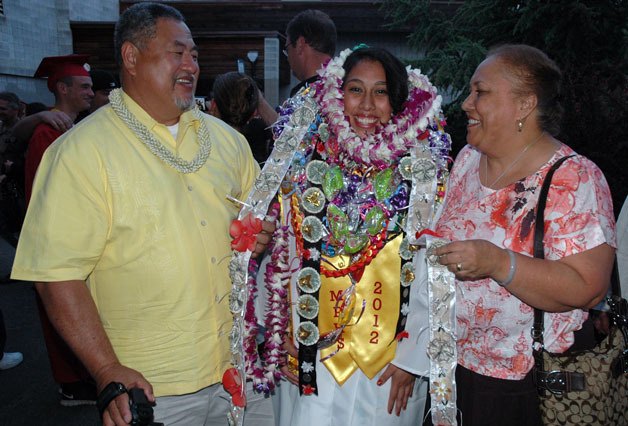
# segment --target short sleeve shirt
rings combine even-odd
[[[105,106],[83,120],[49,147],[40,164],[11,276],[18,279],[43,282],[86,280],[106,332],[121,363],[141,372],[151,383],[157,396],[186,394],[218,382],[230,362],[229,339],[232,321],[228,301],[231,284],[227,267],[231,256],[229,226],[240,208],[226,198],[246,199],[259,170],[245,139],[233,129],[213,117],[202,115],[210,134],[211,150],[208,160],[197,172],[186,174],[179,172],[152,153],[119,118],[110,106]],[[129,109],[161,144],[187,161],[193,159],[199,148],[197,133],[200,122],[190,111],[181,115],[176,141],[166,126],[156,122],[130,98],[123,95]]]
[[[483,239],[521,254],[533,256],[533,240],[534,214],[543,180],[552,164],[564,156],[576,154],[569,146],[561,145],[553,157],[535,173],[501,189],[495,190],[482,186],[478,173],[481,153],[470,146],[465,147],[460,153],[452,170],[446,202],[436,227],[438,233],[451,240]],[[533,308],[521,301],[491,279],[457,282],[457,328],[459,364],[482,375],[513,380],[522,379],[533,367],[531,330],[533,319]],[[595,164],[584,157],[577,155],[562,164],[553,177],[546,205],[544,247],[546,259],[555,260],[591,249],[604,243],[615,246],[614,216],[609,188],[603,174]],[[580,309],[567,312],[546,315],[544,339],[546,348],[552,352],[563,352],[573,344],[573,331],[579,329],[586,318],[586,313]]]

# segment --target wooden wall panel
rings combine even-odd
[[[246,58],[246,53],[250,50],[257,50],[260,56],[257,61],[257,77],[262,78],[264,37],[282,37],[288,22],[294,15],[308,8],[316,8],[324,11],[335,21],[340,37],[344,34],[356,39],[356,34],[376,34],[387,33],[399,38],[399,43],[404,43],[410,28],[386,28],[384,16],[379,2],[354,0],[310,2],[272,0],[268,1],[234,0],[224,0],[208,1],[198,0],[194,1],[164,1],[182,12],[200,50],[201,77],[198,94],[208,94],[215,75],[235,70],[238,57],[244,60],[247,73],[250,72],[250,63]],[[113,51],[113,23],[71,23],[74,52],[92,54],[91,63],[94,67],[113,70],[116,68]],[[280,54],[280,87],[290,83],[290,70],[286,59]],[[459,6],[460,1],[442,1],[433,3],[447,13]],[[120,0],[120,12],[141,0]]]

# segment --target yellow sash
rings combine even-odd
[[[400,267],[399,248],[403,235],[399,236],[385,245],[365,271],[357,286],[354,301],[355,311],[347,326],[335,345],[321,350],[321,359],[337,351],[334,355],[323,362],[337,382],[342,385],[358,367],[371,379],[387,364],[394,358],[396,346],[395,333],[399,314],[400,292]],[[340,312],[335,312],[336,302],[341,293],[351,285],[349,277],[327,278],[321,275],[322,281],[319,297],[320,307],[318,321],[319,329],[322,335],[338,327]],[[339,268],[347,267],[348,256],[339,256],[327,259]],[[363,301],[366,303],[361,318],[356,322],[362,311]]]

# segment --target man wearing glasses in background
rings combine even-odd
[[[299,79],[300,83],[291,89],[290,97],[294,96],[300,89],[310,84],[318,79],[317,71],[334,56],[337,38],[336,28],[334,23],[327,14],[318,10],[307,10],[298,14],[288,23],[286,31],[286,43],[283,52],[287,58],[293,74]]]
[[[293,17],[287,25],[286,38],[283,54],[287,57],[291,70],[295,77],[299,79],[300,83],[293,87],[290,92],[290,97],[294,96],[300,89],[312,83],[318,79],[317,71],[333,57],[336,49],[337,35],[335,24],[327,14],[319,10],[306,10]],[[261,97],[258,110],[262,118],[267,125],[274,123],[278,117],[276,111]]]

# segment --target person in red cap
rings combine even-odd
[[[243,136],[224,122],[197,110],[194,96],[199,75],[198,49],[180,11],[162,3],[139,2],[126,9],[115,26],[115,49],[123,88],[111,91],[108,104],[89,115],[48,149],[40,164],[13,265],[12,278],[34,282],[54,325],[95,379],[99,391],[98,406],[104,426],[127,425],[132,421],[128,391],[139,387],[150,402],[156,402],[153,420],[172,426],[203,425],[224,426],[231,399],[221,384],[223,373],[231,364],[229,336],[231,331],[229,260],[231,253],[230,225],[239,214],[239,205],[229,200],[243,200],[254,188],[260,170]],[[275,426],[270,399],[258,394],[249,399],[246,418],[255,426]],[[254,253],[261,254],[268,243],[275,224],[265,221],[253,235]],[[264,415],[252,409],[256,402],[264,406]]]
[[[89,109],[94,95],[92,91],[92,82],[87,63],[88,55],[68,55],[43,58],[34,76],[39,77],[47,77],[47,88],[56,96],[53,111],[62,111],[74,121],[80,112]],[[96,388],[88,372],[53,327],[42,304],[41,299],[37,295],[41,324],[50,362],[53,377],[59,385],[60,403],[64,406],[89,405],[95,404],[96,396]],[[51,144],[63,133],[46,123],[41,123],[35,128],[28,144],[25,162],[25,185],[26,201],[28,205],[35,175],[44,153]]]
[[[80,112],[89,109],[91,105],[91,101],[94,96],[92,89],[92,82],[89,72],[89,67],[86,62],[90,55],[67,55],[43,58],[33,77],[47,77],[47,87],[55,95],[55,104],[52,110],[58,110],[64,112],[74,121]],[[25,166],[26,202],[30,200],[31,191],[35,174],[44,152],[62,133],[47,124],[42,123],[36,127],[28,144]]]

